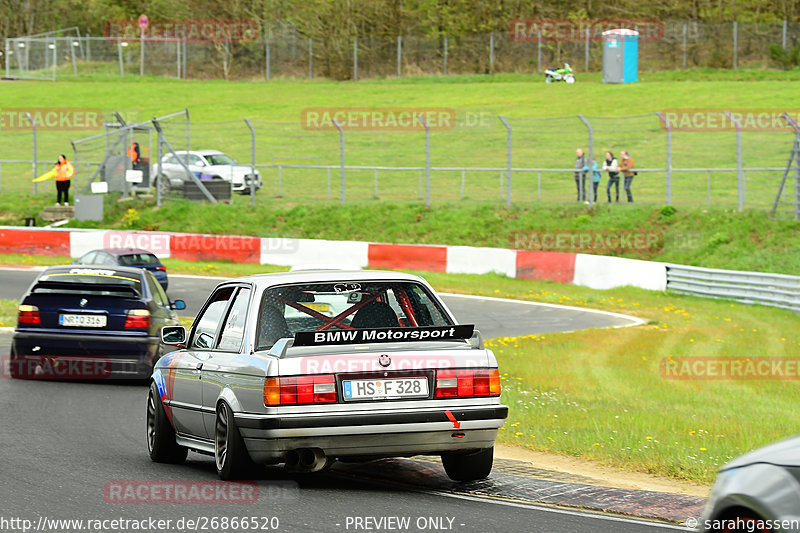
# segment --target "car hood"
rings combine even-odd
[[[781,466],[794,467],[800,467],[800,434],[781,441],[773,443],[745,454],[731,461],[723,466],[720,470],[722,471],[746,466],[757,463],[763,463]]]

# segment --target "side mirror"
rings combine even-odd
[[[182,326],[164,326],[161,331],[161,338],[163,343],[169,345],[173,345],[181,347],[185,345],[187,334],[186,329]]]
[[[180,299],[178,299],[170,303],[170,308],[174,310],[182,310],[186,309],[186,302]]]

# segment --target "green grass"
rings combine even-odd
[[[442,244],[525,249],[530,241],[515,237],[535,231],[541,235],[569,231],[591,236],[611,229],[646,234],[654,231],[664,245],[653,250],[626,249],[616,254],[628,257],[716,268],[796,274],[800,271],[800,255],[789,252],[800,247],[797,221],[769,218],[763,211],[679,207],[674,211],[647,205],[599,205],[594,209],[581,205],[557,205],[550,203],[533,206],[513,206],[510,210],[500,206],[475,202],[448,203],[430,208],[413,203],[379,202],[369,207],[331,203],[284,206],[279,201],[260,198],[255,209],[249,207],[249,197],[235,197],[232,204],[204,205],[178,200],[157,209],[152,201],[139,200],[119,203],[110,198],[106,205],[106,219],[102,222],[72,222],[67,226],[184,232],[400,243]],[[40,195],[24,203],[19,195],[0,196],[0,224],[22,224],[24,216],[36,215],[49,202]],[[136,211],[135,222],[127,214],[129,208]],[[603,250],[583,249],[588,253],[610,253]]]
[[[487,345],[497,354],[502,374],[504,402],[511,407],[509,418],[499,437],[499,442],[589,459],[605,465],[703,483],[711,482],[719,465],[744,452],[795,433],[800,417],[796,412],[796,381],[696,381],[663,379],[658,366],[664,357],[707,357],[740,358],[766,356],[796,359],[800,353],[800,341],[787,333],[796,330],[797,316],[783,310],[627,288],[602,291],[553,283],[521,281],[494,275],[485,276],[421,273],[439,291],[509,298],[592,308],[634,315],[647,320],[647,325],[617,329],[600,329],[488,340]],[[228,276],[286,270],[281,267],[214,262],[194,263],[167,259],[168,272]],[[1,301],[0,321],[13,326],[16,301]]]
[[[16,323],[17,310],[18,300],[8,300],[0,299],[0,327],[14,327]]]
[[[339,139],[336,131],[314,131],[301,128],[300,115],[305,108],[452,107],[460,119],[484,118],[473,123],[461,122],[455,129],[431,134],[431,162],[432,166],[502,168],[506,165],[506,132],[495,115],[511,117],[515,166],[529,168],[571,168],[575,147],[587,145],[587,131],[576,115],[585,114],[593,123],[595,151],[629,149],[641,168],[665,168],[667,138],[654,112],[671,108],[791,108],[800,71],[743,70],[739,71],[698,70],[683,72],[642,73],[641,83],[624,86],[601,84],[599,74],[584,74],[574,86],[544,84],[538,75],[511,74],[491,76],[426,77],[343,82],[276,79],[272,82],[181,81],[150,78],[143,79],[67,81],[51,83],[21,81],[4,84],[4,107],[86,107],[120,111],[130,121],[141,121],[186,108],[191,112],[191,147],[222,149],[241,161],[249,161],[250,134],[242,118],[250,118],[256,130],[257,163],[311,159],[330,166],[339,164]],[[424,136],[421,132],[349,131],[346,136],[346,164],[424,167]],[[673,164],[674,168],[735,167],[735,134],[728,132],[690,133],[673,135]],[[521,203],[571,200],[574,187],[569,173],[542,173],[516,173],[514,177],[514,200]],[[783,167],[789,154],[791,134],[771,132],[748,132],[743,136],[744,162],[749,167]],[[281,179],[282,201],[301,202],[327,200],[327,170],[284,169]],[[378,199],[419,202],[418,171],[380,171]],[[676,172],[673,177],[673,201],[678,204],[705,204],[708,183],[705,172]],[[771,206],[781,171],[753,171],[747,174],[747,206]],[[501,198],[499,171],[465,174],[465,196],[476,201],[495,201]],[[72,154],[69,141],[95,132],[38,131],[39,158],[50,162],[60,153]],[[461,171],[432,172],[432,196],[435,202],[461,200]],[[30,193],[31,165],[8,163],[2,167],[2,190]],[[661,202],[665,196],[664,174],[640,174],[634,185],[638,201]],[[372,171],[348,171],[348,201],[374,202]],[[735,172],[711,173],[711,197],[716,205],[735,205]],[[0,142],[14,158],[30,159],[31,133],[7,130],[0,133]],[[185,128],[176,120],[165,125],[168,140],[178,149],[185,146]],[[81,145],[78,162],[102,158],[103,141]],[[264,169],[267,187],[260,195],[271,198],[278,194],[278,170]],[[80,163],[74,189],[86,186],[90,169]],[[338,172],[333,169],[333,198],[338,198]],[[45,182],[38,188],[53,196],[53,182]],[[145,133],[138,138],[146,148],[149,142]]]

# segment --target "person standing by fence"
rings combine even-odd
[[[593,198],[593,202],[596,203],[597,201],[597,192],[598,188],[601,178],[601,172],[598,165],[597,161],[593,159],[592,162],[592,178]],[[584,168],[584,173],[588,173],[589,169],[588,163]]]
[[[580,202],[585,201],[586,197],[586,173],[583,168],[587,166],[586,158],[582,149],[578,148],[576,151],[576,157],[574,167],[574,175],[577,191],[577,201]]]
[[[69,206],[69,198],[68,193],[72,177],[74,176],[75,172],[74,166],[69,162],[64,154],[61,154],[58,159],[58,162],[53,166],[56,173],[55,177],[57,193],[57,200],[56,205],[60,207],[63,196],[65,206]]]
[[[621,152],[622,160],[619,166],[620,170],[623,172],[624,180],[624,189],[626,193],[628,202],[632,204],[633,198],[631,188],[632,182],[637,172],[634,171],[634,160],[627,151],[623,150]]]
[[[611,187],[616,186],[616,202],[619,202],[619,178],[618,163],[612,152],[608,151],[606,153],[606,158],[603,165],[602,170],[607,171],[609,179],[607,186],[607,190],[608,202],[611,203]]]

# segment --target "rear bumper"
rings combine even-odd
[[[11,359],[16,369],[20,370],[19,377],[36,377],[47,378],[51,370],[55,373],[59,365],[67,365],[69,375],[53,374],[52,378],[89,379],[148,377],[152,372],[153,361],[159,354],[160,339],[154,336],[142,335],[135,336],[131,335],[74,333],[69,334],[23,331],[19,331],[14,334],[12,341]],[[36,371],[36,366],[42,367],[45,372]]]
[[[303,448],[318,448],[331,457],[352,457],[357,456],[386,457],[421,454],[436,454],[451,451],[489,448],[493,446],[498,432],[508,414],[508,408],[502,404],[476,408],[456,408],[449,410],[457,422],[451,422],[443,409],[344,415],[304,416],[265,416],[242,414],[235,415],[235,419],[251,457],[255,462],[268,463],[281,462],[288,451]]]

